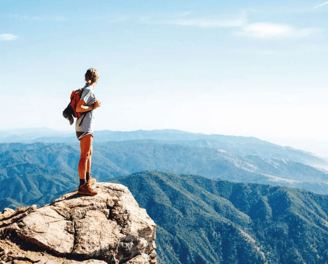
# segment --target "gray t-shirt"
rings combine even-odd
[[[76,132],[93,132],[94,115],[94,111],[90,111],[82,114],[81,117],[76,120],[75,128]],[[93,88],[89,86],[85,86],[82,93],[81,98],[80,100],[84,100],[86,106],[93,106],[96,100],[96,98],[94,94]],[[83,118],[83,121],[81,125],[80,124],[82,120]]]

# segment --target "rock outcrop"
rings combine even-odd
[[[140,208],[128,189],[124,185],[109,183],[98,183],[92,186],[99,193],[93,197],[79,195],[75,192],[64,195],[50,204],[39,208],[35,206],[20,208],[16,210],[6,209],[0,216],[0,263],[73,264],[77,263],[90,264],[120,263],[135,264],[157,264],[157,256],[155,251],[156,225],[147,214],[145,209]]]

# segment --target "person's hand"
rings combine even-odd
[[[95,109],[101,106],[101,103],[98,99],[94,104],[94,109]]]

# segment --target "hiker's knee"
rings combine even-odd
[[[79,163],[82,164],[86,163],[87,159],[87,157],[86,156],[82,156],[81,154]]]
[[[80,160],[81,159],[82,160],[86,160],[91,157],[92,153],[92,151],[90,150],[82,153],[81,154]]]
[[[86,152],[85,156],[86,158],[90,158],[91,157],[93,152],[92,149],[90,149]]]

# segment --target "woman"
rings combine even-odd
[[[94,88],[97,82],[99,77],[99,73],[95,69],[91,68],[87,70],[85,76],[86,84],[82,92],[80,100],[76,107],[76,111],[81,113],[81,117],[77,119],[75,127],[76,131],[76,135],[80,143],[81,154],[80,159],[78,166],[78,170],[80,182],[78,193],[93,196],[98,193],[92,189],[90,185],[96,180],[91,177],[90,169],[91,170],[92,143],[93,139],[93,125],[94,115],[93,110],[101,106],[100,100],[97,100],[94,94]]]

